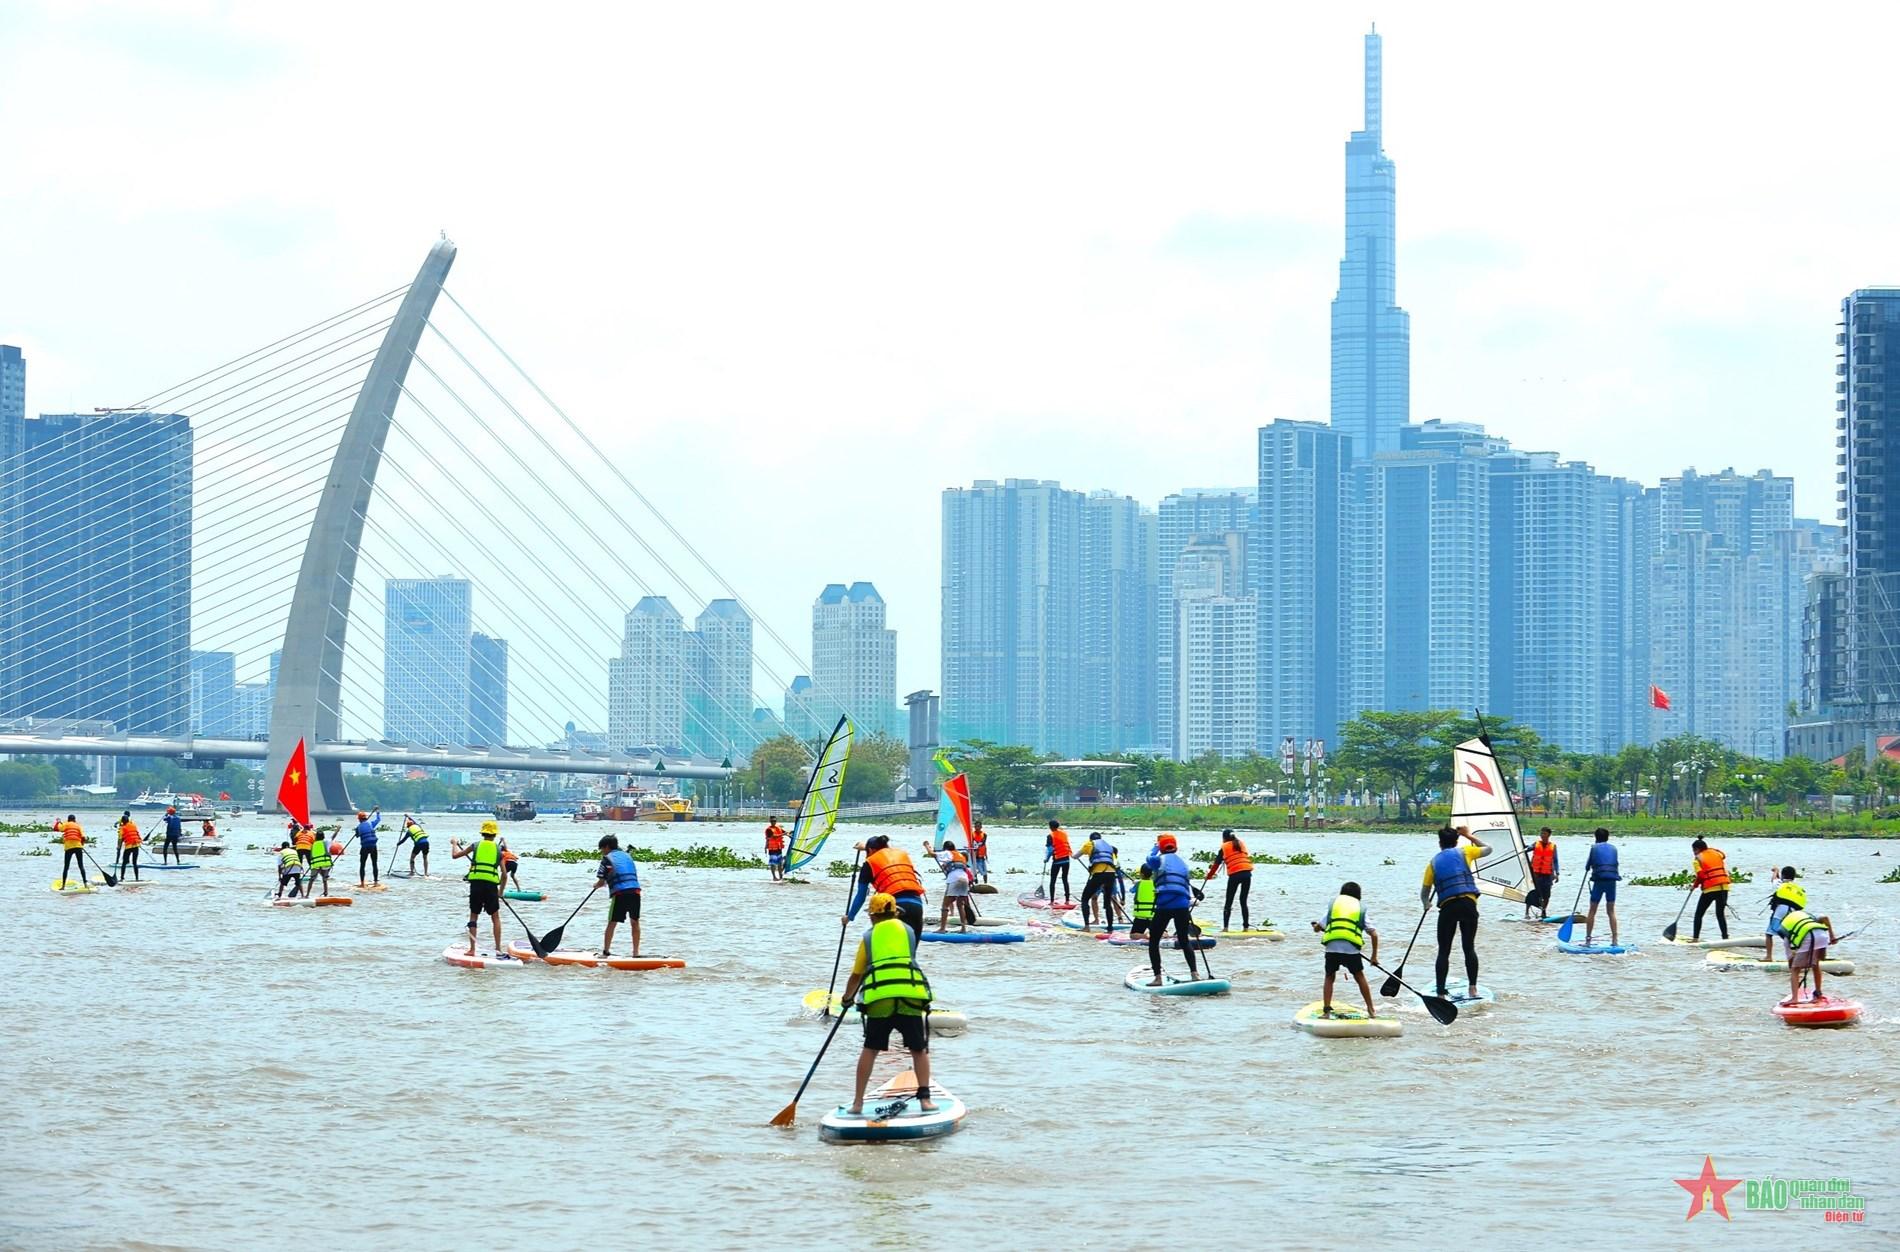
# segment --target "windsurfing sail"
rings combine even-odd
[[[847,716],[841,716],[812,769],[807,787],[794,823],[786,868],[788,872],[797,870],[813,860],[833,830],[839,808],[841,793],[855,731]]]
[[[959,773],[944,780],[940,787],[940,799],[933,847],[940,849],[946,836],[955,836],[960,829],[960,838],[956,839],[958,846],[968,848],[972,833],[972,820],[967,775]]]
[[[1476,876],[1480,893],[1520,903],[1524,902],[1533,885],[1529,856],[1510,794],[1494,752],[1483,738],[1472,738],[1453,748],[1451,827],[1469,827],[1470,833],[1492,847],[1492,854],[1478,863]]]

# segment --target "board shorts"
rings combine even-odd
[[[1342,968],[1353,974],[1362,974],[1364,967],[1364,958],[1362,953],[1325,952],[1325,974],[1330,975]]]
[[[1791,970],[1813,967],[1819,960],[1826,959],[1825,955],[1828,947],[1828,941],[1825,931],[1817,931],[1809,934],[1798,948],[1791,949],[1788,962]]]
[[[1593,880],[1590,887],[1590,900],[1593,904],[1601,900],[1614,904],[1616,900],[1617,880]]]
[[[610,905],[610,921],[616,923],[623,921],[639,921],[641,914],[641,893],[638,888],[628,891],[612,894]]]
[[[429,840],[425,838],[423,839],[415,839],[411,841],[413,851],[427,852],[429,848]]]
[[[767,858],[769,867],[774,868],[778,868],[782,866],[784,862],[784,857],[782,853],[768,853]]]
[[[873,1051],[885,1051],[889,1046],[892,1029],[896,1029],[905,1048],[914,1052],[927,1051],[928,1041],[924,1014],[914,1008],[899,1009],[897,1001],[883,1001],[864,1011],[864,1048]]]
[[[471,913],[483,912],[493,915],[498,915],[500,908],[500,884],[481,881],[469,881],[469,909]]]

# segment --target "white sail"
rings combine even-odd
[[[1478,862],[1477,882],[1482,894],[1522,903],[1533,885],[1527,847],[1520,828],[1512,799],[1495,755],[1483,739],[1474,738],[1456,746],[1453,751],[1453,777],[1450,825],[1468,827],[1471,834],[1492,847],[1492,853]]]

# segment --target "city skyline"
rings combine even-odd
[[[320,45],[342,31],[292,31],[268,14],[233,32],[190,17],[161,19],[176,43],[203,39],[205,54],[181,62],[126,47],[102,21],[9,13],[2,92],[27,103],[77,54],[122,69],[13,154],[18,171],[47,197],[4,252],[0,336],[35,359],[37,412],[122,403],[250,344],[255,327],[293,328],[406,274],[415,242],[445,225],[472,245],[457,280],[481,307],[522,309],[498,328],[583,423],[666,440],[669,467],[719,466],[736,493],[702,491],[690,469],[639,476],[783,637],[799,639],[810,591],[794,560],[809,532],[851,533],[850,575],[877,582],[905,639],[899,689],[935,685],[935,571],[924,558],[938,486],[985,477],[1048,477],[1153,503],[1184,483],[1245,483],[1254,429],[1271,419],[1328,420],[1327,303],[1339,289],[1341,137],[1363,122],[1362,40],[1372,16],[1386,42],[1384,143],[1405,165],[1402,302],[1414,319],[1412,415],[1480,423],[1520,448],[1556,449],[1616,475],[1650,483],[1687,468],[1767,468],[1795,478],[1798,515],[1826,518],[1832,501],[1827,399],[1813,379],[1833,366],[1828,320],[1844,292],[1900,276],[1896,244],[1875,211],[1889,170],[1862,170],[1864,197],[1807,204],[1792,190],[1853,159],[1829,117],[1871,103],[1876,74],[1853,71],[1895,27],[1892,13],[1866,6],[1820,17],[1806,46],[1739,22],[1717,28],[1662,12],[1653,46],[1628,47],[1606,23],[1563,31],[1576,56],[1555,67],[1520,53],[1552,35],[1541,14],[1261,14],[1215,7],[1160,31],[1101,17],[1099,36],[1140,61],[1192,48],[1193,78],[1120,100],[1093,67],[1077,68],[1084,123],[1061,129],[1086,178],[1049,178],[1027,154],[1049,146],[1058,117],[1027,92],[1029,76],[960,41],[998,80],[994,109],[952,116],[929,103],[929,84],[894,83],[893,128],[923,121],[922,137],[890,153],[918,187],[982,186],[968,151],[1029,177],[1007,213],[968,196],[873,191],[877,215],[947,243],[897,283],[880,260],[897,242],[832,213],[840,148],[822,137],[791,177],[784,219],[749,220],[719,206],[756,203],[743,187],[685,179],[617,225],[595,296],[564,279],[586,236],[537,196],[499,197],[373,157],[390,193],[373,204],[305,207],[306,173],[272,157],[243,181],[208,175],[113,208],[71,195],[69,125],[122,144],[125,166],[195,163],[175,145],[202,111],[270,119],[286,142],[337,168],[334,109],[304,109],[377,57],[414,53],[423,25],[394,18],[386,53]],[[95,247],[124,282],[174,292],[167,319],[79,299],[64,275]],[[584,73],[547,87],[520,121],[473,129],[510,134],[545,108],[621,119],[630,102],[592,100]],[[759,529],[734,502],[796,480],[843,486],[802,495],[797,525]],[[856,446],[891,441],[932,449],[927,482],[890,473]],[[1617,100],[1593,100],[1569,63],[1607,60],[1631,69]],[[821,18],[785,40],[851,82]],[[523,154],[522,184],[572,177],[567,147]],[[1790,87],[1771,102],[1749,88],[1747,65],[1782,57]],[[1712,41],[1719,54],[1662,73],[1661,48]],[[717,112],[699,123],[743,153],[760,143]],[[636,41],[661,50],[699,25],[684,16]],[[444,105],[486,119],[487,106],[449,78]],[[656,169],[681,168],[703,133],[654,152]],[[471,15],[466,37],[505,47],[505,30]],[[178,232],[186,204],[231,230]],[[735,245],[729,282],[707,285],[705,268]],[[621,199],[609,185],[584,184],[580,200]],[[666,66],[641,91],[678,90]],[[815,285],[834,294],[789,316]],[[1022,36],[1032,51],[1054,37],[1039,27]],[[740,309],[711,291],[746,290]],[[1498,161],[1537,150],[1563,159]]]

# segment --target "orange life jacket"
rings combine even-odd
[[[1253,868],[1253,864],[1243,844],[1239,839],[1223,843],[1221,853],[1227,872],[1231,875],[1244,872],[1250,872]]]
[[[80,826],[75,822],[66,822],[57,827],[62,837],[62,844],[64,848],[72,848],[84,846],[84,836]]]
[[[1696,882],[1703,892],[1728,890],[1732,879],[1725,866],[1725,854],[1710,847],[1696,856]]]
[[[974,856],[986,859],[987,855],[987,834],[980,829],[972,833],[969,842],[971,852]]]
[[[141,834],[135,823],[128,821],[121,825],[119,833],[122,844],[127,847],[138,847],[141,843]]]
[[[316,837],[313,829],[305,828],[299,830],[293,838],[293,846],[296,850],[301,851],[309,849],[314,842]]]
[[[774,823],[765,830],[765,842],[766,850],[770,853],[778,853],[783,850],[785,843],[785,832]]]
[[[202,828],[202,837],[205,839],[211,839],[216,837],[216,829],[214,824],[209,821],[204,821]]]
[[[1064,860],[1068,859],[1072,855],[1069,838],[1065,830],[1058,828],[1051,832],[1049,838],[1054,858]]]
[[[895,896],[906,892],[920,896],[924,895],[923,885],[908,855],[899,849],[887,847],[869,855],[866,863],[871,870],[874,890]]]
[[[1542,874],[1553,873],[1556,860],[1556,849],[1554,843],[1547,843],[1540,840],[1532,845],[1530,851],[1530,862],[1533,873]]]
[[[954,849],[950,849],[950,855],[954,864],[968,864],[967,859],[964,853]]]
[[[511,867],[517,863],[519,859],[518,855],[511,850],[503,848],[501,852],[502,863],[506,866]]]

